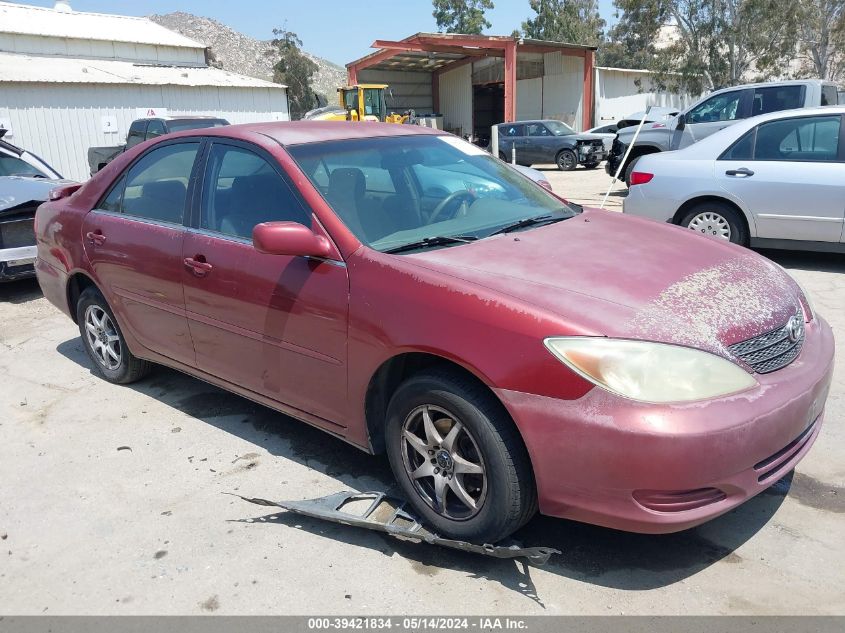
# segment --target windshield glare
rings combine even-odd
[[[562,201],[509,166],[478,147],[452,136],[420,135],[332,141],[287,147],[288,151],[335,212],[362,242],[380,251],[438,236],[473,238],[485,238],[501,228],[523,219],[541,216],[570,217],[576,213]]]
[[[555,120],[544,122],[551,132],[557,136],[571,135],[576,133],[572,128],[565,124]]]

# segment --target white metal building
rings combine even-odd
[[[701,96],[688,93],[675,93],[659,89],[652,80],[650,71],[604,67],[597,67],[595,86],[595,126],[619,120],[635,112],[643,111],[649,106],[671,107],[681,110],[695,102]]]
[[[235,123],[290,119],[285,86],[208,67],[205,46],[143,18],[75,12],[62,0],[52,9],[0,2],[0,126],[9,130],[5,138],[43,157],[66,177],[84,181],[88,176],[87,150],[91,146],[123,144],[131,121],[152,113],[174,115],[216,115]]]

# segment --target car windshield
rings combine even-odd
[[[558,136],[571,135],[576,133],[572,128],[562,122],[552,120],[554,121],[546,121],[545,124],[554,135]]]
[[[524,229],[543,223],[572,217],[576,212],[562,201],[478,147],[450,135],[397,136],[324,142],[286,147],[291,155],[336,213],[362,242],[379,251],[413,250],[407,246],[419,243],[418,248],[449,246],[487,237],[498,231]]]
[[[49,177],[45,173],[21,159],[16,157],[0,154],[0,176],[20,176]]]

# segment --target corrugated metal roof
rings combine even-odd
[[[159,25],[145,18],[71,11],[65,12],[47,8],[0,2],[0,33],[26,34],[35,36],[124,42],[141,44],[204,49],[205,45],[195,41]]]
[[[130,62],[111,60],[96,60],[0,53],[0,82],[46,83],[164,85],[275,88],[285,88],[286,86],[209,67],[181,67],[134,64]]]

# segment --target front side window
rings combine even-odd
[[[130,149],[135,146],[144,141],[148,122],[147,120],[140,120],[132,123],[129,132],[127,139],[127,149]]]
[[[200,220],[201,228],[240,238],[251,239],[253,228],[260,223],[274,221],[291,221],[311,226],[311,216],[282,177],[276,171],[266,159],[251,151],[238,147],[221,144],[214,144],[209,155],[202,201]]]
[[[181,224],[183,220],[188,186],[195,159],[200,146],[197,142],[166,145],[150,151],[131,167],[124,178],[125,183],[120,204],[120,211],[129,215],[156,221]],[[107,199],[120,187],[113,188]]]
[[[563,202],[482,149],[451,136],[416,135],[321,142],[287,147],[288,151],[335,212],[361,241],[377,250],[392,251],[421,241],[427,243],[460,242],[486,238],[500,230],[510,230],[514,223],[528,220],[527,224],[521,223],[520,228],[571,217],[576,213]],[[387,174],[392,184],[390,192],[378,191],[368,184],[375,170]]]
[[[694,108],[687,114],[687,123],[700,123],[724,121],[732,121],[739,118],[739,108],[743,91],[737,90],[713,96]]]
[[[836,161],[838,157],[841,116],[804,117],[775,121],[762,124],[758,127],[754,155],[755,160],[797,161]]]
[[[161,136],[167,133],[163,121],[159,120],[151,120],[148,125],[146,133],[146,138],[149,139]]]
[[[383,91],[379,89],[372,89],[368,88],[363,90],[364,96],[364,103],[365,115],[378,117],[377,118],[382,121],[385,115],[383,101]]]

